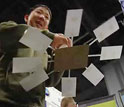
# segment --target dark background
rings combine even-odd
[[[102,46],[106,46],[123,45],[124,43],[124,36],[123,19],[123,15],[120,4],[117,0],[3,0],[0,4],[0,22],[4,21],[13,20],[17,22],[18,23],[25,23],[23,17],[26,10],[28,8],[35,5],[36,4],[45,4],[51,9],[52,13],[52,17],[53,17],[51,21],[50,27],[49,27],[52,32],[61,33],[59,32],[64,33],[65,25],[66,13],[68,9],[84,9],[81,24],[80,32],[79,36],[74,38],[74,45],[80,45],[85,44],[89,41],[93,40],[95,37],[93,30],[107,20],[113,16],[115,16],[118,22],[120,29],[116,32],[100,43],[96,42],[90,47],[90,53],[88,54],[100,54],[101,48]],[[77,95],[75,99],[78,102],[91,99],[97,98],[99,97],[108,95],[108,93],[104,79],[99,83],[96,87],[91,84],[86,78],[82,76],[82,71],[83,73],[84,69],[79,69],[75,70],[71,70],[71,77],[77,77]],[[96,58],[89,58],[89,64],[92,62],[99,70],[104,65],[110,62],[111,61],[99,61],[99,57],[94,57]],[[68,71],[64,72],[64,77],[68,76]],[[59,84],[56,88],[60,90],[61,90],[61,84]]]

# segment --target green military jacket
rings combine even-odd
[[[12,71],[12,61],[13,57],[23,57],[28,56],[30,57],[39,55],[35,52],[29,48],[20,43],[19,44],[19,40],[23,35],[24,32],[28,27],[30,27],[25,24],[18,24],[12,21],[7,21],[9,22],[4,22],[0,24],[0,51],[1,55],[0,68],[0,103],[2,102],[12,104],[16,107],[44,107],[45,105],[45,87],[54,86],[58,83],[63,73],[55,73],[55,72],[49,75],[49,79],[44,82],[31,90],[27,92],[25,91],[19,83],[18,82],[30,74],[28,73],[19,73],[13,74]],[[52,39],[54,38],[54,33],[52,33],[48,31],[40,31],[43,33],[47,36]],[[47,74],[51,71],[50,70],[46,70]]]

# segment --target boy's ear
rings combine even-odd
[[[27,13],[24,17],[25,22],[29,21],[28,20],[28,16]]]

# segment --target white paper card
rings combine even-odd
[[[92,64],[81,74],[85,77],[95,86],[104,78],[104,75]]]
[[[103,40],[118,30],[119,28],[118,24],[115,18],[116,17],[113,17],[111,18],[107,21],[101,25],[93,31],[99,42],[103,41]]]
[[[63,77],[62,80],[62,96],[75,97],[76,97],[76,77],[73,77],[69,78]]]
[[[52,41],[52,40],[43,34],[42,34],[40,30],[32,27],[31,27],[27,29],[22,37],[19,41],[20,42],[25,45],[33,49],[34,50],[43,51],[44,52],[50,44]]]
[[[79,34],[81,22],[83,9],[77,9],[73,10],[69,10],[68,9],[66,18],[65,31],[65,35],[68,37],[72,37],[80,35]]]
[[[18,73],[31,72],[37,71],[37,69],[40,69],[35,67],[37,66],[40,67],[41,70],[42,66],[42,62],[40,57],[19,57],[21,58],[17,57],[19,58],[13,58],[13,69],[12,73]],[[38,66],[39,65],[41,66]]]
[[[100,60],[107,60],[116,59],[120,59],[122,51],[122,48],[124,47],[120,46],[110,46],[106,47],[102,47]]]
[[[25,91],[29,91],[39,85],[43,82],[49,78],[45,71],[39,67],[36,68],[40,68],[35,72],[34,72],[22,80],[20,82],[21,86],[23,87]]]

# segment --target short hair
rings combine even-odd
[[[46,5],[40,4],[36,4],[38,5],[35,5],[32,7],[28,9],[27,10],[25,14],[29,14],[28,15],[34,10],[39,7],[42,7],[47,9],[50,15],[50,21],[52,18],[52,13],[49,7]]]
[[[71,103],[75,104],[75,102],[73,98],[71,97],[64,97],[61,101],[61,107],[67,107],[69,103]]]

